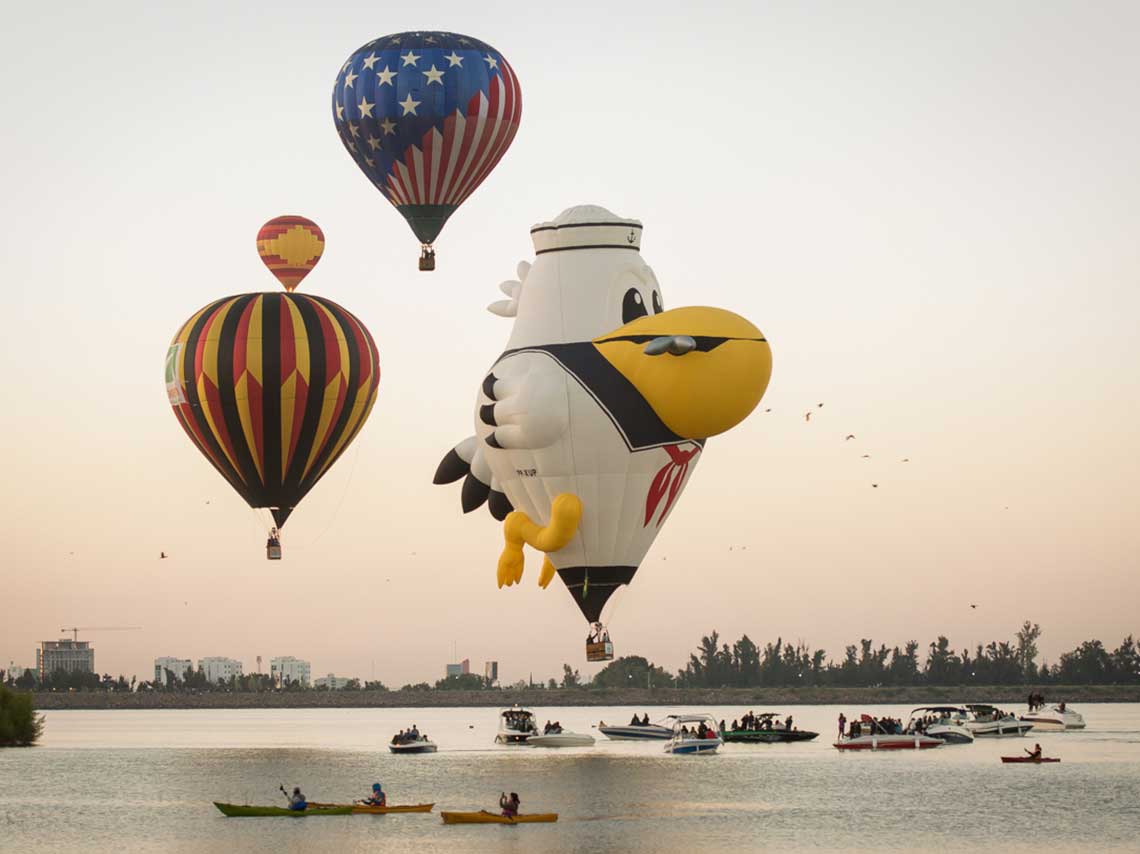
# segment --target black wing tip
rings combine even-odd
[[[503,447],[498,441],[494,433],[490,433],[486,438],[485,441],[487,445],[493,448],[498,449],[502,449]]]
[[[494,394],[494,385],[497,380],[493,372],[485,377],[482,386],[482,390],[485,396],[492,401],[496,401],[497,399]]]
[[[460,457],[456,450],[452,449],[445,456],[438,466],[433,479],[434,485],[442,485],[455,482],[469,473],[470,465]]]
[[[479,412],[480,420],[485,424],[492,426],[498,426],[495,417],[494,412],[495,404],[492,404],[481,405]]]
[[[472,474],[468,474],[464,481],[461,496],[462,508],[464,513],[470,513],[487,501],[490,491],[490,486],[482,482]]]
[[[488,497],[488,507],[491,514],[497,521],[503,521],[509,513],[513,511],[513,506],[508,497],[503,492],[495,490],[491,490]]]

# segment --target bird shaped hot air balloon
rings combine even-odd
[[[176,333],[166,356],[166,388],[175,416],[196,447],[251,507],[269,509],[274,522],[267,544],[267,557],[280,558],[280,529],[296,506],[339,458],[364,425],[377,398],[380,373],[377,349],[371,334],[357,317],[330,300],[312,295],[274,292],[241,294],[216,300],[193,314]]]
[[[324,251],[325,241],[323,233],[315,222],[300,216],[279,216],[269,221],[262,226],[257,235],[257,249],[263,262],[288,292],[293,292],[304,278],[309,274],[319,261]]]
[[[519,265],[519,278],[501,286],[509,299],[490,305],[490,311],[515,320],[506,348],[481,381],[475,412],[475,435],[458,444],[440,463],[434,482],[447,483],[463,478],[462,503],[466,513],[486,502],[495,518],[504,520],[505,545],[498,564],[499,587],[521,580],[524,543],[546,553],[539,581],[544,588],[557,572],[594,631],[586,653],[591,661],[613,657],[601,620],[602,609],[617,587],[630,582],[687,483],[708,439],[740,423],[761,400],[771,373],[771,354],[765,338],[752,323],[729,311],[701,306],[665,310],[660,285],[639,252],[643,226],[597,206],[568,208],[554,220],[530,229],[537,260]]]
[[[449,32],[417,31],[384,36],[369,42],[351,54],[338,74],[332,95],[333,116],[339,137],[351,157],[381,194],[401,213],[422,245],[420,270],[434,270],[434,242],[449,217],[491,172],[513,141],[521,116],[521,90],[513,69],[501,53],[478,39]]]

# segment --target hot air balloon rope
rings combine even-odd
[[[351,466],[336,507],[322,531],[306,545],[292,548],[302,551],[316,544],[331,528],[338,517],[342,508],[355,473],[359,459],[361,445],[363,444],[358,437],[353,454]]]

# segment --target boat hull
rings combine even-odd
[[[595,742],[594,738],[588,735],[575,733],[554,733],[550,734],[530,736],[526,743],[532,747],[557,748],[593,746]]]
[[[672,738],[672,728],[654,725],[647,726],[599,726],[597,730],[611,740],[646,741],[658,740],[666,741]]]
[[[941,740],[946,744],[970,744],[975,740],[975,736],[970,730],[963,726],[955,726],[933,725],[926,728],[926,734],[931,737]]]
[[[799,730],[788,731],[784,730],[737,730],[724,733],[722,737],[725,743],[786,743],[812,740],[818,737],[818,733],[809,731]]]
[[[683,755],[702,754],[711,754],[716,752],[722,742],[718,739],[690,739],[671,742],[664,747],[666,753]]]
[[[389,744],[389,750],[394,754],[418,754],[435,753],[438,746],[430,742],[416,742],[405,744]]]
[[[346,815],[352,814],[354,808],[350,805],[326,807],[319,807],[312,805],[305,810],[290,810],[285,808],[270,806],[239,805],[215,802],[213,803],[226,817],[304,817]]]
[[[558,821],[558,813],[540,814],[521,814],[511,818],[485,811],[473,812],[458,812],[442,811],[440,815],[444,824],[505,824],[509,825],[531,823],[549,823]]]
[[[871,735],[845,739],[834,744],[837,749],[846,751],[857,750],[897,750],[930,749],[943,746],[944,742],[938,739],[920,735]]]
[[[1008,757],[1002,756],[1001,761],[1005,764],[1037,764],[1058,763],[1062,760],[1058,758],[1050,757],[1032,758],[1028,756],[1016,757]]]
[[[976,738],[998,738],[1023,737],[1034,729],[1034,725],[1018,721],[1009,721],[1002,721],[970,724],[968,728],[972,731]]]
[[[363,804],[310,804],[321,809],[337,809],[348,808],[352,814],[367,814],[378,815],[408,813],[427,813],[432,811],[435,803],[431,804],[375,806]]]

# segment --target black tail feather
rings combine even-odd
[[[489,492],[488,503],[489,511],[494,518],[499,521],[503,521],[510,512],[514,509],[508,497],[502,492],[495,490]]]
[[[433,483],[439,485],[452,483],[469,474],[470,470],[470,464],[462,459],[453,448],[447,454],[440,463],[434,475]]]
[[[468,474],[463,483],[461,498],[463,512],[468,513],[476,509],[487,501],[490,491],[489,485],[482,482],[472,474]]]

